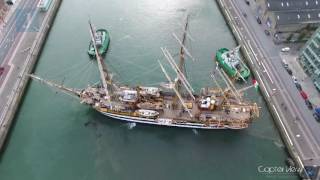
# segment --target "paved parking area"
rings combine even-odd
[[[299,62],[297,53],[281,53],[281,58],[286,61],[289,67],[292,71],[293,75],[297,78],[303,89],[307,94],[311,103],[315,106],[314,107],[320,106],[320,94],[315,87],[312,80],[304,71]]]

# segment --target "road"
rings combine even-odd
[[[24,0],[19,3],[19,5],[18,3],[14,13],[9,19],[3,31],[4,36],[3,37],[0,41],[0,64],[2,64],[14,43],[20,39],[23,32],[28,31],[26,27],[28,22],[37,8],[38,0]]]
[[[292,79],[282,66],[281,62],[280,51],[281,47],[274,44],[271,38],[264,33],[264,27],[258,24],[252,11],[248,5],[243,1],[229,0],[231,1],[223,1],[229,12],[230,19],[234,19],[231,25],[236,31],[240,35],[242,43],[246,44],[249,49],[243,48],[252,57],[248,60],[255,68],[256,73],[261,83],[261,88],[266,91],[267,101],[271,104],[273,109],[280,120],[281,125],[285,127],[285,134],[289,137],[291,146],[295,147],[297,151],[302,159],[304,165],[320,165],[320,127],[312,116],[312,112],[309,111],[294,84]],[[247,15],[247,17],[242,16],[244,11]]]
[[[17,88],[20,82],[27,64],[28,63],[26,60],[31,54],[29,50],[33,43],[38,33],[38,32],[29,29],[38,29],[45,16],[45,13],[41,13],[36,7],[39,0],[25,0],[20,3],[18,7],[26,8],[25,13],[19,14],[25,10],[17,8],[9,22],[8,22],[6,34],[4,36],[5,38],[1,40],[1,52],[4,57],[1,61],[1,66],[6,68],[0,79],[0,130],[5,126],[3,120],[6,115],[8,109],[12,102],[14,96],[18,89]],[[22,25],[24,30],[21,32]],[[25,18],[26,15],[29,18]],[[10,39],[11,36],[14,39]],[[40,23],[33,23],[38,22]]]

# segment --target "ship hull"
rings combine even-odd
[[[189,123],[179,124],[175,124],[171,123],[171,124],[164,123],[160,123],[160,122],[153,119],[144,118],[138,117],[134,117],[121,115],[105,112],[99,111],[99,112],[108,117],[125,122],[136,123],[151,125],[163,126],[172,127],[186,128],[195,129],[205,129],[209,130],[226,129],[230,129],[234,130],[239,129],[245,129],[248,127],[238,127],[220,126],[204,126],[203,124]]]
[[[104,29],[99,29],[95,32],[100,32],[104,34],[104,37],[103,41],[102,46],[98,48],[98,53],[99,55],[103,55],[107,52],[109,45],[110,41],[110,37],[108,31]],[[88,55],[92,57],[95,57],[96,56],[92,41],[91,41],[89,45],[88,51]]]

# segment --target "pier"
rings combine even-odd
[[[60,5],[63,0],[52,0],[52,3],[46,12],[40,10],[37,6],[37,1],[30,1],[30,4],[34,7],[28,14],[28,18],[25,24],[22,25],[22,30],[12,36],[19,36],[13,42],[11,49],[9,50],[0,65],[6,68],[0,80],[0,121],[0,150],[3,150],[6,138],[23,95],[29,81],[29,77],[24,75],[32,72],[45,41]],[[11,23],[11,29],[15,29],[18,21],[19,16],[17,15],[16,19],[13,19]],[[24,11],[22,4],[20,11]],[[26,4],[27,2],[20,2]]]
[[[261,92],[265,100],[279,130],[288,152],[294,161],[296,167],[301,169],[300,175],[302,179],[320,179],[320,174],[319,170],[320,164],[320,136],[319,126],[306,107],[293,84],[291,77],[281,71],[281,59],[279,55],[279,49],[276,49],[272,42],[267,40],[263,31],[255,21],[255,17],[246,5],[241,8],[241,3],[245,4],[245,1],[227,0],[216,0],[224,16],[238,43],[242,46],[241,50],[256,79],[259,83]]]

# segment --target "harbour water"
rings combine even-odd
[[[17,115],[5,150],[0,159],[0,180],[11,180],[30,179],[35,180],[77,179],[90,180],[110,179],[114,180],[167,179],[177,180],[210,179],[279,179],[298,179],[292,174],[267,174],[258,171],[259,166],[268,167],[279,166],[284,167],[287,154],[261,95],[253,89],[246,91],[245,97],[258,103],[261,108],[261,117],[252,124],[249,129],[238,131],[194,131],[196,130],[147,126],[136,124],[127,124],[107,118],[81,104],[74,98],[56,91],[36,82],[31,82],[23,102]],[[216,50],[222,47],[233,48],[236,44],[214,0],[163,0],[159,1],[141,0],[132,1],[126,0],[64,0],[61,7],[35,70],[35,74],[71,87],[81,88],[98,82],[99,78],[96,62],[89,59],[86,53],[90,37],[87,23],[89,18],[97,27],[107,28],[111,35],[111,43],[105,61],[114,75],[114,79],[129,85],[156,85],[165,80],[156,60],[164,61],[160,47],[167,47],[172,54],[177,54],[179,45],[172,36],[173,31],[179,36],[182,32],[183,19],[186,8],[190,14],[189,32],[194,41],[188,40],[187,45],[197,61],[187,60],[188,77],[195,89],[205,86],[214,86],[209,74],[214,68],[213,56]]]

